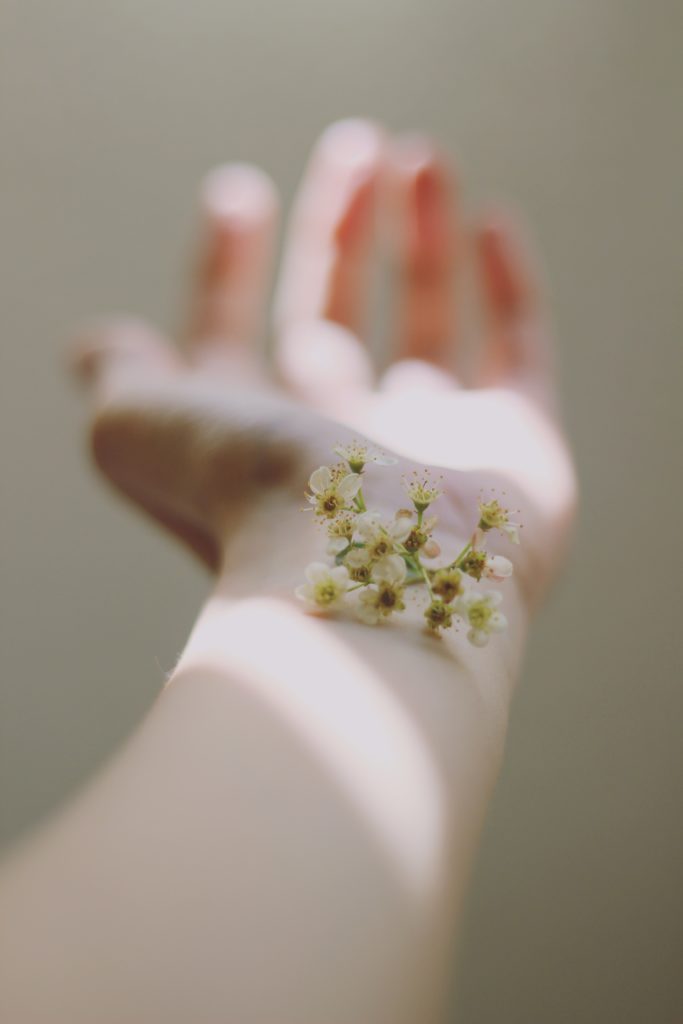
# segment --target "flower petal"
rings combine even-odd
[[[400,543],[407,539],[413,528],[413,523],[407,517],[401,516],[391,521],[387,526],[387,531],[392,539]]]
[[[361,592],[359,599],[356,605],[356,612],[359,618],[367,624],[374,625],[378,623],[380,617],[377,605],[377,590],[373,587],[369,587]]]
[[[305,575],[307,579],[312,585],[323,581],[329,574],[330,569],[326,563],[318,562],[312,562],[305,568]]]
[[[458,597],[454,605],[457,613],[464,618],[467,618],[470,606],[481,597],[479,594],[473,587],[465,590],[463,594]]]
[[[480,630],[470,629],[467,635],[467,637],[470,643],[477,647],[484,647],[488,644],[489,638],[488,634],[484,631]]]
[[[326,466],[321,466],[312,473],[309,479],[309,487],[314,494],[323,492],[331,486],[332,478],[330,468]]]
[[[513,572],[513,565],[511,561],[505,557],[500,555],[495,555],[487,558],[484,569],[484,575],[495,580],[502,580],[511,576]]]
[[[406,572],[406,565],[402,557],[398,555],[388,555],[379,560],[375,566],[373,571],[373,575],[375,579],[383,580],[395,585],[400,585],[405,580]]]
[[[505,533],[511,542],[515,544],[519,544],[521,542],[519,540],[518,525],[513,523],[507,522],[502,528]]]
[[[434,558],[439,556],[441,552],[441,549],[438,543],[431,537],[424,545],[422,549],[422,556],[429,558]]]
[[[505,616],[502,612],[494,612],[491,617],[488,624],[489,630],[492,632],[501,632],[505,630],[507,626],[507,620]]]
[[[345,564],[353,569],[358,568],[367,564],[369,560],[369,555],[366,549],[360,548],[353,548],[345,557]]]
[[[336,555],[347,548],[350,542],[346,538],[340,537],[334,537],[329,540],[327,547],[327,553],[331,555]]]
[[[344,565],[340,565],[333,568],[329,571],[329,575],[336,585],[344,589],[344,591],[347,587],[349,582],[349,575],[348,570]]]
[[[369,541],[373,539],[377,531],[381,518],[378,512],[364,512],[356,517],[353,538],[354,542],[361,543]]]
[[[337,492],[345,502],[350,502],[357,494],[362,484],[362,478],[360,474],[350,473],[341,479],[337,485]]]

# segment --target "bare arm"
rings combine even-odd
[[[14,853],[0,877],[1,1009],[12,1022],[236,1021],[393,1023],[436,1020],[442,1007],[459,905],[490,789],[500,761],[512,688],[518,673],[529,615],[560,561],[573,501],[572,473],[560,436],[543,411],[553,399],[520,258],[508,252],[495,228],[479,236],[491,329],[480,391],[457,391],[451,349],[450,274],[455,256],[449,179],[437,155],[414,145],[391,165],[400,203],[399,251],[405,264],[399,356],[379,391],[370,390],[370,362],[355,333],[368,260],[370,212],[387,160],[381,135],[370,126],[356,124],[328,134],[317,149],[297,206],[279,295],[277,362],[281,379],[303,406],[259,383],[252,358],[236,341],[253,329],[272,215],[260,179],[223,183],[217,206],[212,193],[207,248],[193,321],[195,371],[187,373],[163,343],[129,324],[110,327],[90,345],[84,363],[98,394],[94,439],[97,460],[115,483],[191,546],[216,573],[216,583],[172,678],[130,742],[71,806]],[[342,430],[374,438],[397,451],[405,464],[436,463],[446,474],[442,541],[461,542],[479,486],[501,482],[519,496],[532,542],[523,548],[507,598],[510,630],[483,651],[471,649],[461,634],[437,640],[423,635],[419,610],[384,628],[309,616],[291,597],[305,564],[320,553],[320,538],[299,511],[304,480]],[[238,192],[240,217],[225,216]]]
[[[523,636],[525,613],[517,606],[515,626],[502,645],[471,653],[461,642],[453,651],[421,634],[418,622],[385,630],[312,618],[276,593],[235,600],[221,582],[200,616],[178,670],[131,741],[85,793],[7,866],[0,895],[7,948],[3,950],[5,1016],[14,1021],[292,1021],[426,1021],[435,1018],[444,996],[455,922],[483,812],[502,751],[512,671]]]

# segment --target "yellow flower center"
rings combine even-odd
[[[318,604],[325,605],[334,602],[338,595],[338,591],[333,582],[327,581],[319,584],[315,589],[315,599]]]
[[[444,601],[449,602],[462,591],[461,573],[457,570],[437,572],[434,578],[433,590],[442,597]]]
[[[430,604],[425,613],[425,617],[429,626],[435,629],[442,627],[447,627],[451,625],[452,618],[450,609],[440,600],[435,600]]]
[[[496,498],[488,503],[480,503],[479,507],[480,517],[479,527],[485,531],[495,528],[499,528],[505,525],[508,521],[508,510],[501,507]]]
[[[493,612],[491,606],[484,602],[480,602],[471,606],[468,613],[469,621],[473,628],[481,630],[485,628],[489,621]]]

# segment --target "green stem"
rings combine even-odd
[[[362,488],[360,488],[354,500],[356,507],[360,512],[364,512],[368,510],[367,509],[362,491]]]
[[[397,553],[401,555],[406,563],[410,571],[416,574],[419,578],[409,579],[405,582],[410,585],[417,583],[422,582],[423,572],[422,566],[418,564],[415,555],[407,551],[405,547],[399,543],[395,545]]]
[[[434,596],[430,579],[427,570],[422,564],[418,554],[416,553],[414,557],[415,564],[417,568],[421,573],[428,588],[431,599],[433,600]]]
[[[454,560],[447,568],[460,568],[462,562],[472,549],[472,543],[468,542]]]

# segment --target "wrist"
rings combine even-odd
[[[325,559],[326,535],[310,514],[303,512],[304,502],[292,500],[283,501],[274,496],[263,498],[259,503],[252,505],[239,521],[223,533],[222,556],[215,593],[218,597],[240,599],[258,596],[290,597],[302,579],[305,567],[311,561]]]
[[[308,618],[304,604],[295,597],[295,589],[305,582],[305,569],[310,562],[333,561],[326,551],[328,537],[324,524],[303,510],[303,501],[283,501],[281,494],[278,500],[266,498],[254,505],[224,533],[223,556],[216,586],[209,604],[211,621],[217,623],[233,606],[265,598],[272,611],[273,603]],[[437,655],[452,668],[454,660],[474,673],[496,664],[512,677],[516,674],[526,635],[528,620],[527,605],[518,582],[514,576],[501,585],[477,584],[482,590],[502,589],[503,609],[509,623],[506,632],[492,637],[487,650],[473,649],[466,638],[467,626],[462,621],[439,637],[425,635],[424,613],[428,600],[425,587],[413,584],[406,588],[406,610],[386,624],[370,626],[354,621],[354,616],[345,611],[327,616],[313,616],[318,622],[355,647],[413,646]],[[443,528],[438,536],[444,551],[459,551],[467,539]],[[390,517],[389,506],[377,510]],[[443,556],[436,560],[441,565]]]

